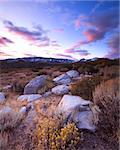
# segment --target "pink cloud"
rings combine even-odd
[[[5,45],[9,44],[14,42],[9,39],[5,37],[0,37],[0,46],[7,46]]]
[[[60,44],[59,45],[57,41],[51,41],[51,46],[56,47],[61,47]]]
[[[63,33],[64,31],[64,29],[62,28],[55,28],[54,31],[59,33]]]
[[[83,34],[86,38],[86,40],[81,40],[75,44],[75,48],[76,47],[80,46],[84,44],[88,44],[92,42],[99,41],[97,40],[102,40],[108,32],[110,32],[117,28],[118,28],[119,22],[119,14],[117,9],[115,8],[111,9],[110,11],[106,12],[96,13],[96,15],[92,15],[88,17],[83,16],[79,17],[75,20],[75,26],[77,29],[81,27],[80,26],[84,25],[84,26],[88,28],[83,32]]]
[[[80,28],[81,22],[78,18],[76,21],[75,19],[75,28],[78,29]]]
[[[76,53],[80,55],[81,56],[87,56],[91,54],[87,51],[89,50],[78,49],[70,48],[71,49],[66,49],[65,52],[68,53],[72,53],[72,54]]]
[[[86,36],[87,40],[88,43],[93,42],[97,40],[102,39],[104,36],[104,32],[102,31],[91,29],[87,30],[83,33],[85,36]],[[85,42],[81,43],[83,42],[80,43],[83,44],[88,44]]]
[[[69,59],[76,59],[71,56],[72,55],[63,54],[57,53],[59,54],[55,54],[55,56],[62,57]]]
[[[0,52],[0,58],[8,56],[13,56],[4,52]]]
[[[98,13],[95,15],[94,16],[92,15],[89,17],[82,16],[77,18],[74,23],[75,24],[75,28],[78,29],[83,25],[88,28],[83,32],[83,34],[86,38],[86,40],[82,40],[78,41],[72,46],[64,51],[67,53],[76,53],[82,56],[86,56],[91,54],[86,50],[81,50],[80,47],[82,45],[91,43],[100,40],[104,39],[105,35],[110,32],[113,31],[118,28],[119,21],[118,18],[118,13],[114,13],[117,12],[116,9],[111,9],[111,11],[107,12]],[[106,56],[109,57],[115,57],[119,56],[118,51],[119,53],[118,42],[118,37],[115,37],[109,41],[108,45],[111,50],[109,52]]]
[[[36,55],[24,53],[24,56],[31,57],[38,57]]]
[[[30,30],[24,27],[15,26],[11,21],[6,20],[3,22],[6,28],[7,30],[8,28],[8,31],[16,35],[21,37],[30,42],[34,45],[41,46],[49,46],[49,42],[50,40],[47,36],[45,31],[43,30],[41,26],[37,25],[39,26],[34,27],[34,30]]]
[[[85,21],[87,18],[87,16],[86,16],[82,14],[83,15],[81,15],[76,19],[75,19],[74,23],[75,29],[79,29],[80,27],[81,26],[87,23]]]

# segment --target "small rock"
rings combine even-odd
[[[64,84],[68,85],[71,81],[70,77],[66,74],[63,74],[53,79],[53,81],[57,83],[58,84]]]
[[[4,90],[11,90],[12,89],[12,85],[8,85],[2,88]]]
[[[79,77],[75,77],[74,76],[73,81],[77,81],[78,79],[78,81],[82,79],[82,77],[80,75]]]
[[[93,76],[91,75],[85,74],[84,77],[87,78],[91,78]]]
[[[51,91],[47,91],[49,92],[46,92],[41,96],[46,97],[47,97],[53,93]]]
[[[79,77],[79,72],[75,70],[71,70],[65,73],[67,74],[67,75],[72,78]]]
[[[28,100],[26,101],[31,102],[38,100],[42,97],[40,94],[30,94],[26,95],[23,95],[19,96],[17,100],[22,101]]]
[[[67,94],[69,91],[69,86],[63,85],[59,85],[57,86],[53,88],[52,87],[52,91],[51,89],[52,93],[57,94],[55,95],[60,95]]]
[[[1,103],[5,102],[6,98],[5,100],[5,94],[2,92],[0,92],[0,103]]]
[[[21,113],[24,113],[24,115],[27,111],[26,107],[24,106],[22,107],[21,108],[19,112]]]
[[[32,108],[30,109],[34,110],[34,106],[32,102],[30,102],[29,104],[28,102],[27,108]]]

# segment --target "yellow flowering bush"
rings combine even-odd
[[[38,125],[38,127],[36,131],[37,141],[37,149],[46,150],[68,150],[72,149],[72,150],[76,149],[78,144],[79,144],[80,140],[80,134],[77,127],[76,127],[74,123],[67,124],[65,127],[62,127],[59,121],[59,120],[53,118],[47,119],[49,118],[45,118],[42,122],[42,123]]]

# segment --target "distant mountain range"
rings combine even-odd
[[[4,62],[2,61],[9,62],[17,62],[21,61],[22,63],[22,61],[25,62],[42,62],[55,63],[70,63],[75,61],[73,60],[65,59],[51,58],[37,57],[23,57],[25,58],[20,58],[10,59],[0,60],[0,62]]]
[[[89,59],[84,59],[84,58],[77,61],[67,59],[51,58],[35,57],[26,57],[28,58],[24,57],[26,58],[22,58],[10,59],[0,60],[0,70],[8,69],[19,68],[38,68],[47,66],[62,65],[65,67],[67,65],[71,66],[72,63],[77,64],[75,63],[80,64],[88,64],[92,62],[96,62],[100,63],[104,62],[113,63],[117,61],[119,64],[119,59],[112,60],[107,58],[97,58],[97,57]]]
[[[0,62],[9,62],[7,63],[14,62],[32,62],[32,63],[36,62],[40,62],[55,63],[68,63],[77,62],[74,60],[66,59],[52,58],[37,57],[25,57],[23,58],[18,58],[10,59],[0,60]],[[98,59],[97,57],[90,59],[86,59],[84,58],[77,61],[79,61],[83,62],[90,61],[94,61]]]
[[[10,59],[0,60],[0,70],[6,69],[19,68],[36,68],[36,67],[38,68],[43,66],[43,67],[47,65],[47,66],[63,64],[69,64],[74,62],[73,60],[65,59],[50,58],[36,57],[24,57],[26,58],[22,58]]]

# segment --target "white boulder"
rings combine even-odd
[[[19,96],[17,100],[19,101],[23,101],[27,100],[28,102],[32,102],[38,100],[42,97],[40,94],[29,94],[27,95],[23,95]]]
[[[92,102],[82,99],[82,98],[78,96],[68,95],[64,95],[60,102],[58,106],[58,110],[62,112],[68,112],[75,108],[76,106],[81,105],[79,106],[83,107],[90,104]]]
[[[91,109],[92,104],[93,106],[92,102],[85,100],[78,96],[68,95],[64,95],[59,104],[58,103],[57,112],[60,113],[61,113],[65,115],[66,117],[65,123],[72,121],[73,121],[78,125],[76,126],[80,129],[87,129],[93,131],[95,131],[96,127],[94,123],[95,121],[94,115],[92,110]],[[97,114],[98,113],[94,114],[97,115]]]
[[[5,102],[6,98],[5,100],[5,94],[2,92],[0,92],[0,103],[1,103]]]
[[[47,77],[46,75],[42,75],[38,76],[34,78],[25,86],[24,90],[24,94],[36,94],[39,88],[43,87],[45,84]]]
[[[73,78],[79,77],[79,72],[75,70],[71,70],[65,73],[70,77]]]
[[[72,117],[73,121],[77,123],[77,127],[80,129],[87,129],[93,131],[95,131],[96,128],[94,124],[94,120],[92,111],[82,111],[84,112],[80,112],[76,113],[74,117]]]
[[[57,86],[53,88],[52,87],[52,91],[51,89],[52,93],[57,94],[55,95],[60,95],[67,94],[69,91],[69,86],[65,85],[59,85]]]
[[[70,83],[71,81],[70,77],[66,74],[63,74],[53,79],[53,81],[57,83],[58,84],[66,84],[66,85]]]

